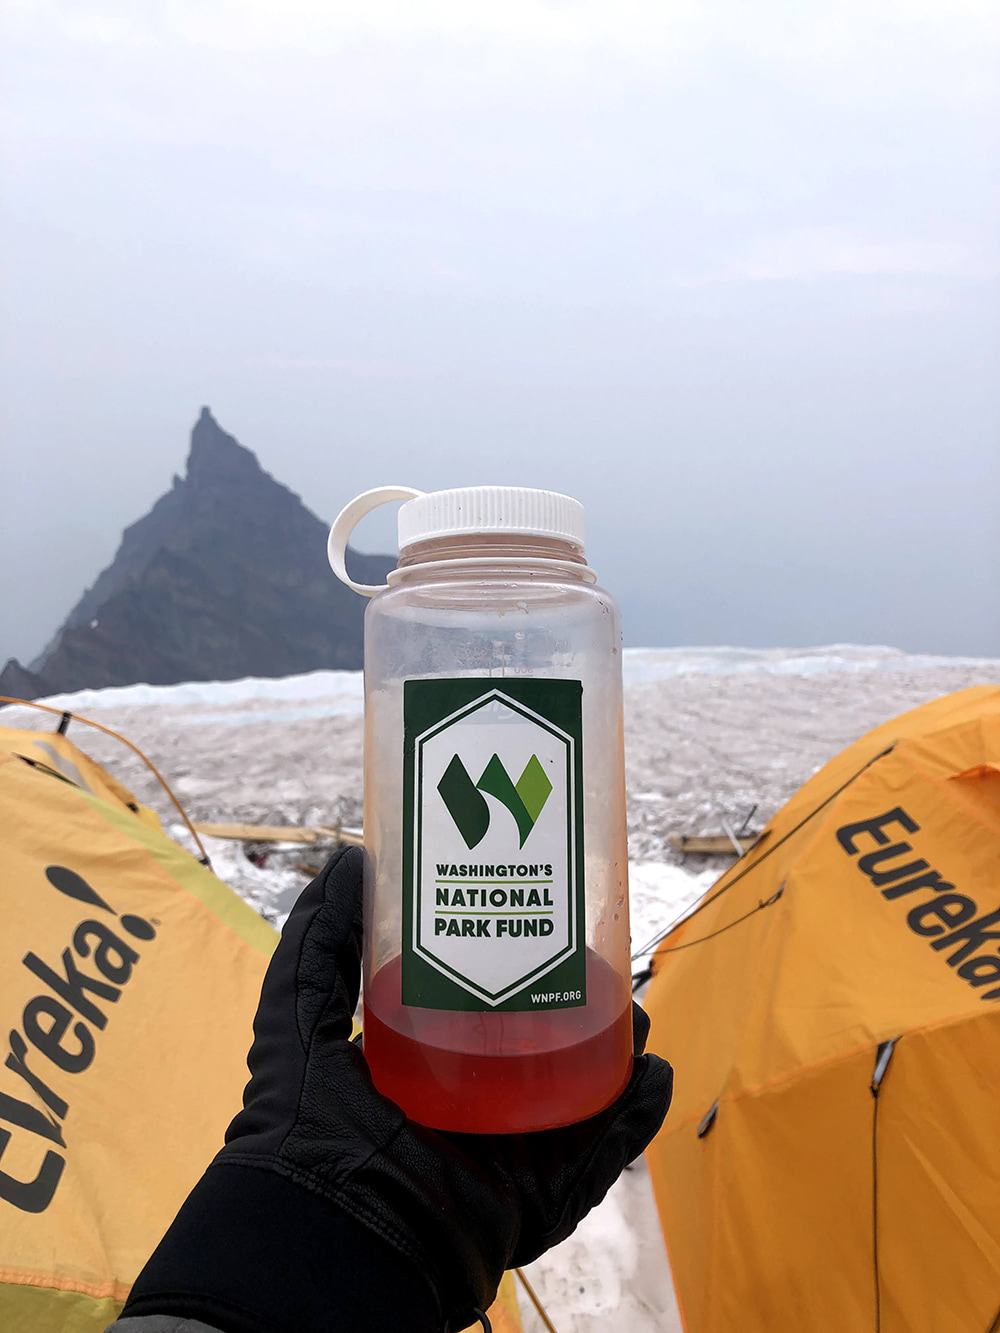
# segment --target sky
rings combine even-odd
[[[324,519],[371,485],[526,484],[565,491],[587,505],[589,559],[623,608],[626,642],[634,645],[886,643],[911,651],[1000,656],[1000,11],[992,0],[503,0],[239,0],[8,0],[3,30],[3,361],[0,487],[0,658],[32,659],[116,549],[122,528],[143,514],[183,468],[190,430],[203,404]],[[358,530],[362,549],[388,549],[394,538],[389,514]]]

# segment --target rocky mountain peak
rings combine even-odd
[[[141,519],[126,528],[114,561],[84,594],[44,653],[25,670],[13,659],[0,676],[0,692],[21,697],[142,682],[160,684],[251,676],[276,677],[326,668],[353,669],[362,666],[363,600],[335,579],[326,561],[327,526],[302,503],[301,499],[262,469],[254,453],[222,428],[205,406],[192,431],[186,471]],[[395,558],[351,554],[353,575],[365,582],[382,582]],[[20,688],[2,689],[5,679]]]
[[[209,407],[204,406],[193,429],[186,468],[186,479],[191,488],[222,487],[256,482],[259,477],[267,477],[253,452],[220,427]]]

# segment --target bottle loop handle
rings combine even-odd
[[[331,528],[328,540],[328,559],[333,571],[341,581],[361,595],[372,597],[386,589],[388,584],[371,585],[357,583],[349,577],[346,568],[346,553],[349,537],[360,520],[380,505],[398,500],[408,500],[420,497],[424,492],[405,486],[384,486],[371,489],[359,495],[345,506],[335,520]]]

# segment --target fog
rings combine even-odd
[[[497,482],[563,489],[587,505],[589,560],[622,603],[630,645],[887,643],[913,651],[1000,656],[999,154],[1000,16],[989,3],[664,4],[659,0],[485,4],[475,0],[247,3],[20,3],[9,5],[3,42],[5,71],[4,467],[0,476],[0,655],[31,659],[114,552],[122,528],[142,514],[183,468],[188,433],[202,405],[326,519],[357,491],[392,481],[424,488]],[[361,546],[386,549],[393,530],[388,516],[365,523]]]

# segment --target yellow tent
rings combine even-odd
[[[9,1333],[99,1333],[116,1317],[134,1279],[187,1194],[219,1147],[247,1080],[246,1058],[261,983],[277,933],[204,866],[162,833],[157,816],[62,734],[0,728],[0,895],[4,924],[0,945],[0,1032],[10,1034],[0,1052],[0,1330]],[[496,1333],[518,1333],[521,1327],[510,1274],[491,1313]]]
[[[1000,688],[980,686],[933,702],[874,730],[827,765],[774,817],[758,844],[731,869],[657,952],[646,1007],[652,1019],[650,1046],[675,1064],[675,1101],[648,1157],[687,1333],[799,1330],[826,1333],[996,1333],[1000,1320]]]
[[[276,932],[217,878],[161,832],[155,816],[61,734],[0,729],[0,898],[5,922],[0,947],[0,1009],[5,1048],[0,1050],[0,1323],[5,1331],[101,1330],[115,1317],[135,1277],[182,1201],[220,1145],[225,1128],[241,1101],[253,1014]]]

